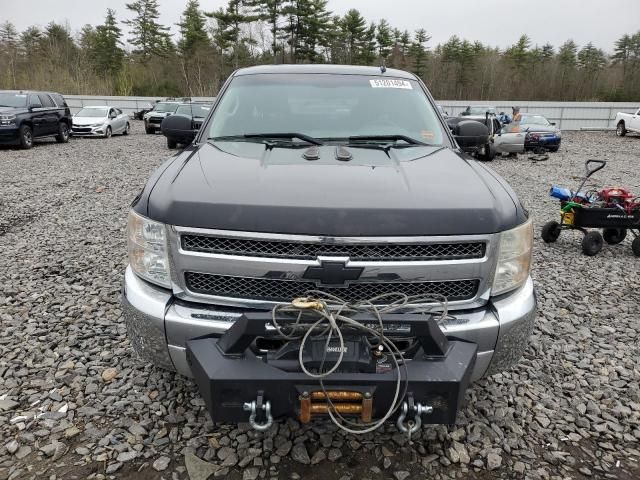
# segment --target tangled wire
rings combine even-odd
[[[440,323],[449,319],[447,298],[443,296],[410,296],[394,292],[378,296],[367,300],[351,303],[333,295],[317,290],[307,292],[308,297],[296,299],[290,304],[278,305],[272,309],[272,324],[283,339],[291,341],[300,341],[298,360],[302,371],[311,378],[318,380],[329,404],[328,413],[331,419],[340,429],[353,434],[364,434],[374,431],[386,422],[400,407],[408,389],[408,378],[406,362],[402,351],[386,336],[382,315],[393,313],[437,314],[436,321]],[[373,348],[384,349],[391,354],[396,371],[396,387],[392,403],[386,413],[377,421],[365,423],[349,421],[337,411],[325,388],[323,380],[339,369],[345,353],[343,330],[359,331],[376,340],[378,344],[369,344]],[[306,344],[310,338],[317,339],[326,337],[324,355],[317,373],[311,371],[305,366],[303,354]],[[337,338],[339,343],[339,357],[328,370],[324,370],[327,349],[333,338]],[[376,328],[372,328],[351,318],[357,314],[369,314],[376,320]],[[285,325],[279,325],[278,315],[297,315],[296,321]],[[403,381],[402,369],[405,373]]]

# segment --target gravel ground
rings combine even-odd
[[[220,478],[251,480],[257,478],[304,479],[509,478],[601,478],[634,479],[640,478],[640,373],[639,360],[640,260],[632,256],[629,238],[620,246],[606,247],[597,258],[581,256],[578,235],[564,234],[556,244],[546,245],[536,238],[534,273],[540,299],[537,328],[524,358],[516,368],[471,386],[457,426],[426,427],[411,444],[392,427],[363,437],[349,437],[322,423],[303,428],[293,420],[277,424],[268,434],[257,434],[243,426],[213,426],[193,382],[137,362],[127,340],[119,306],[119,289],[125,265],[124,226],[128,205],[153,169],[168,155],[162,137],[145,136],[137,122],[131,136],[109,139],[73,139],[68,145],[40,141],[32,151],[0,147],[0,450],[0,478],[125,479],[185,479]],[[557,216],[558,204],[546,196],[549,184],[576,185],[586,158],[599,158],[611,161],[593,182],[626,185],[640,193],[640,137],[617,138],[611,133],[566,133],[561,151],[546,162],[534,163],[522,157],[497,159],[492,166],[508,180],[535,215],[537,233],[544,222]]]

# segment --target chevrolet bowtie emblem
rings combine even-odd
[[[324,261],[318,266],[308,267],[303,276],[304,279],[314,280],[318,285],[325,285],[344,286],[347,282],[359,279],[364,268],[351,267],[347,267],[344,262]]]

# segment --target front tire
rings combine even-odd
[[[595,231],[591,231],[586,233],[583,239],[582,244],[582,250],[585,255],[590,256],[594,256],[598,254],[601,250],[604,244],[604,240],[602,236],[599,232]]]
[[[482,161],[493,161],[496,155],[496,153],[495,149],[491,143],[487,144],[483,147],[483,153],[478,155],[478,158]]]
[[[177,147],[177,143],[175,140],[168,138],[167,139],[167,147],[170,149],[176,149]]]
[[[107,127],[106,132],[105,130],[104,138],[110,138],[112,135],[112,131],[111,127]]]
[[[616,135],[620,137],[621,137],[625,136],[627,132],[625,124],[623,121],[620,121],[617,125],[616,131]]]
[[[146,134],[155,134],[155,129],[149,127],[145,125],[145,130]]]
[[[123,132],[123,135],[129,135],[130,131],[130,124],[127,122],[125,129]]]
[[[57,142],[60,143],[66,143],[69,141],[70,135],[69,126],[64,122],[60,122],[59,127],[59,132],[57,136],[55,137]]]
[[[27,125],[22,125],[19,130],[20,140],[20,144],[23,149],[31,149],[33,146],[33,133],[31,127]]]
[[[608,228],[603,230],[603,237],[606,242],[611,245],[616,245],[620,243],[625,240],[627,233],[627,229],[622,229]]]
[[[559,223],[555,221],[550,221],[545,224],[542,229],[541,236],[545,243],[552,243],[556,242],[559,237],[561,233],[561,227]]]
[[[632,243],[632,250],[635,256],[640,257],[640,236],[639,236],[635,238]]]
[[[558,146],[554,146],[556,147],[551,147],[547,150],[549,150],[549,152],[554,152],[552,153],[558,152],[560,147]]]

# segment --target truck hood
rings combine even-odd
[[[19,114],[28,113],[28,109],[25,107],[10,107],[0,106],[0,114],[13,114],[17,115]]]
[[[447,148],[430,146],[391,150],[388,154],[380,149],[348,148],[353,157],[349,162],[336,160],[336,146],[321,146],[319,160],[311,161],[302,158],[306,148],[266,148],[262,143],[219,142],[190,148],[174,158],[159,175],[153,178],[135,208],[141,214],[170,225],[242,231],[337,236],[456,235],[492,233],[512,228],[525,220],[526,214],[510,189],[495,173],[461,153]]]
[[[98,124],[103,124],[107,122],[107,117],[84,117],[74,116],[72,120],[74,125],[83,126]]]

